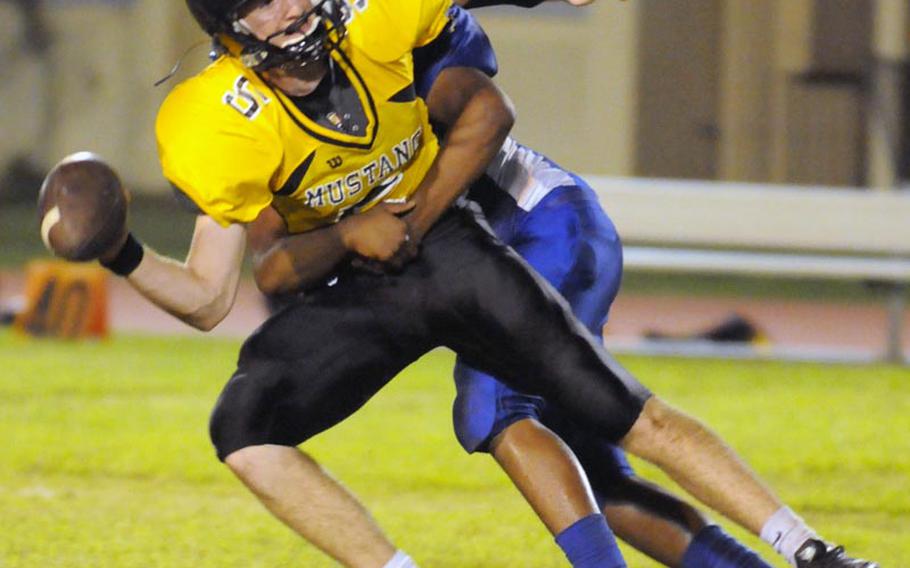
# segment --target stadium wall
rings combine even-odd
[[[46,128],[45,122],[41,118],[46,109],[47,94],[39,87],[42,83],[41,68],[38,57],[26,50],[25,23],[22,16],[12,4],[0,2],[0,86],[0,137],[0,171],[4,170],[15,157],[33,152],[39,145],[39,138]]]
[[[897,152],[891,125],[901,122],[888,105],[870,106],[869,94],[861,89],[874,43],[878,57],[890,64],[905,61],[909,15],[903,0],[828,2],[821,0],[690,0],[683,5],[673,0],[639,0],[627,2],[600,1],[582,10],[553,2],[532,10],[509,8],[485,9],[477,12],[498,50],[502,69],[499,80],[515,101],[520,116],[515,133],[520,140],[543,150],[568,168],[593,174],[650,176],[815,184],[892,186]],[[0,53],[5,58],[0,74],[0,104],[9,111],[0,113],[0,174],[14,156],[26,155],[40,171],[73,150],[92,149],[106,156],[135,190],[166,191],[157,163],[153,127],[156,110],[172,84],[206,64],[204,43],[189,55],[171,84],[153,88],[188,48],[203,39],[181,0],[45,0],[43,15],[52,42],[46,54],[23,51],[23,23],[12,2],[0,2]]]
[[[16,68],[3,73],[12,77],[0,87],[24,112],[2,113],[2,132],[26,133],[17,137],[5,136],[0,149],[0,169],[14,155],[26,153],[39,168],[47,168],[65,154],[88,148],[102,154],[117,168],[131,187],[143,191],[166,191],[157,163],[153,129],[156,110],[173,82],[204,66],[207,48],[201,45],[187,57],[178,76],[165,86],[154,88],[154,82],[165,75],[186,49],[202,39],[182,0],[48,1],[43,12],[53,41],[46,57],[17,55]],[[521,116],[517,133],[525,141],[545,148],[572,168],[606,174],[629,175],[633,166],[631,143],[635,87],[635,3],[617,4],[604,2],[587,10],[575,10],[559,5],[547,6],[538,11],[487,9],[480,14],[499,50],[503,69],[502,83],[514,98]],[[13,38],[22,30],[12,6],[1,2],[2,13],[3,37]]]

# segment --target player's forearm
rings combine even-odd
[[[254,251],[255,279],[260,290],[267,294],[282,294],[308,289],[325,281],[350,254],[342,239],[337,224],[299,234],[282,237],[261,253]]]
[[[418,191],[418,205],[408,220],[421,237],[442,213],[482,174],[509,134],[515,119],[514,110],[508,98],[484,75],[475,69],[454,68],[443,71],[435,82],[428,99],[432,118],[450,126],[440,152]]]
[[[365,261],[385,262],[393,259],[408,240],[408,225],[400,218],[413,209],[414,203],[381,203],[365,212],[349,215],[336,224],[292,235],[288,234],[285,222],[273,209],[264,210],[256,220],[247,226],[247,234],[252,252],[258,286],[265,294],[282,294],[295,292],[323,284],[347,260],[358,257]]]
[[[160,308],[196,328],[205,331],[210,330],[222,320],[231,309],[236,295],[245,245],[245,232],[243,227],[238,225],[222,227],[208,217],[199,215],[196,222],[193,238],[186,261],[182,263],[165,257],[146,247],[140,263],[128,276],[128,282],[145,297]]]
[[[236,275],[222,283],[208,282],[198,274],[187,264],[162,256],[147,247],[142,262],[128,278],[130,285],[146,298],[160,308],[195,328],[205,331],[212,329],[225,317],[232,307],[236,293],[239,276],[239,269]]]

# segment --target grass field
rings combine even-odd
[[[4,443],[0,471],[0,567],[231,567],[328,566],[332,564],[271,519],[214,458],[205,431],[209,411],[236,358],[237,342],[193,339],[122,338],[99,344],[40,343],[0,334],[0,426]],[[823,367],[814,365],[629,358],[624,361],[665,397],[707,419],[798,509],[821,531],[892,568],[910,565],[910,371],[881,367]],[[549,536],[488,457],[465,457],[451,436],[449,410],[454,388],[449,377],[452,355],[438,350],[414,365],[354,418],[308,444],[307,448],[361,496],[395,540],[426,567],[553,567],[565,565]],[[655,566],[631,552],[626,555],[631,567]]]

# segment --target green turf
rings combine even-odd
[[[236,357],[236,342],[199,339],[120,338],[106,343],[70,344],[35,342],[0,334],[0,431],[5,442],[0,467],[0,567],[259,567],[332,565],[268,516],[213,457],[206,433],[207,414]],[[625,362],[667,398],[705,418],[748,458],[794,507],[825,533],[893,568],[910,565],[910,496],[907,491],[910,474],[910,371],[883,367],[825,367],[813,365],[634,358]],[[451,354],[440,350],[418,362],[351,420],[308,444],[307,448],[361,496],[395,540],[427,567],[553,567],[565,565],[546,532],[488,457],[463,455],[450,433]],[[629,552],[630,567],[655,565]]]

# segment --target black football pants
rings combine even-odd
[[[377,274],[352,269],[342,272],[336,284],[309,293],[265,322],[242,346],[237,369],[220,396],[211,418],[210,431],[220,460],[243,447],[266,444],[295,446],[350,416],[406,366],[434,347],[446,346],[461,354],[470,365],[487,371],[518,391],[540,395],[562,408],[578,421],[616,442],[627,433],[639,415],[650,392],[617,364],[573,316],[564,300],[517,255],[482,225],[477,211],[467,206],[457,206],[444,215],[425,237],[418,257],[397,274]]]

